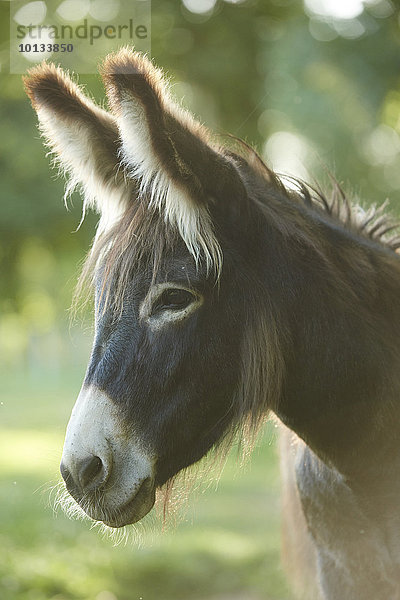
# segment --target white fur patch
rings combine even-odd
[[[118,413],[117,407],[105,393],[94,386],[83,386],[72,412],[67,429],[62,459],[63,464],[74,474],[80,461],[87,456],[96,456],[100,458],[103,464],[110,473],[103,495],[101,506],[91,505],[84,506],[85,511],[93,518],[97,520],[104,520],[104,514],[118,514],[124,506],[132,500],[140,486],[146,479],[153,480],[155,459],[144,447],[134,429],[127,430]],[[150,509],[145,502],[145,506],[135,508],[146,512]],[[147,502],[151,502],[151,498],[146,498]]]
[[[84,192],[83,220],[87,207],[94,207],[101,215],[98,232],[107,230],[119,218],[129,202],[131,191],[131,186],[128,181],[122,186],[117,184],[117,178],[107,181],[99,177],[96,163],[98,159],[99,149],[94,147],[90,134],[90,130],[80,123],[71,120],[65,121],[54,112],[39,104],[36,109],[39,117],[40,128],[55,159],[68,179],[65,195],[65,199],[79,186]],[[100,111],[104,117],[114,122],[113,117],[93,104],[91,108],[94,112]],[[88,99],[85,104],[92,104]],[[119,168],[116,162],[115,169]]]
[[[151,286],[148,293],[140,306],[139,313],[140,318],[148,324],[152,330],[159,330],[164,326],[173,323],[179,322],[185,319],[202,305],[204,300],[203,296],[184,286],[171,282],[165,282]],[[152,315],[152,307],[157,300],[163,293],[166,289],[180,289],[185,290],[193,295],[193,301],[187,306],[181,309],[166,309],[161,311],[157,314]]]

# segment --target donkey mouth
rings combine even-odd
[[[84,498],[76,493],[76,490],[68,489],[69,494],[86,514],[90,518],[94,521],[101,522],[107,526],[113,528],[118,528],[135,523],[148,514],[153,507],[155,502],[155,490],[154,481],[150,477],[145,479],[129,500],[122,504],[116,505],[115,499],[110,499],[107,503],[107,493],[104,491],[97,491],[90,500],[88,497]]]
[[[139,489],[131,499],[121,506],[108,512],[104,506],[100,519],[90,515],[91,517],[103,522],[106,525],[113,528],[118,528],[135,523],[143,518],[153,508],[155,501],[155,488],[151,479],[147,478],[141,485]]]

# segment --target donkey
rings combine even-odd
[[[89,517],[116,528],[141,520],[153,507],[156,490],[237,432],[255,432],[270,410],[279,421],[281,430],[284,559],[302,597],[329,600],[394,600],[400,598],[400,305],[400,260],[395,251],[400,245],[394,226],[381,208],[364,211],[350,203],[336,184],[330,199],[302,182],[289,186],[263,163],[255,151],[243,144],[220,148],[209,132],[171,98],[164,75],[144,56],[126,48],[107,57],[101,66],[110,111],[95,105],[63,70],[47,62],[33,68],[25,79],[26,90],[38,115],[43,136],[69,179],[67,191],[81,185],[85,208],[92,207],[101,215],[97,231],[82,277],[91,282],[95,296],[95,339],[87,372],[67,428],[61,467],[67,490]]]

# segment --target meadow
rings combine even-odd
[[[60,377],[37,369],[32,373],[3,373],[0,408],[0,599],[5,600],[289,600],[290,596],[280,565],[279,478],[273,425],[268,424],[249,461],[242,467],[240,453],[234,447],[218,482],[218,472],[209,473],[197,490],[190,493],[179,509],[164,525],[161,516],[150,516],[130,533],[127,541],[118,544],[85,521],[69,520],[60,509],[53,510],[51,486],[59,480],[58,469],[65,426],[83,374],[77,369],[70,369]]]

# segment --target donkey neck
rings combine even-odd
[[[374,242],[329,220],[311,214],[307,224],[308,236],[312,243],[298,244],[296,248],[288,246],[285,282],[281,282],[279,302],[284,305],[288,331],[286,371],[281,399],[276,410],[279,417],[292,429],[326,462],[332,464],[346,476],[366,481],[372,478],[390,476],[392,466],[400,462],[397,447],[400,430],[400,260],[394,252],[378,242]]]

